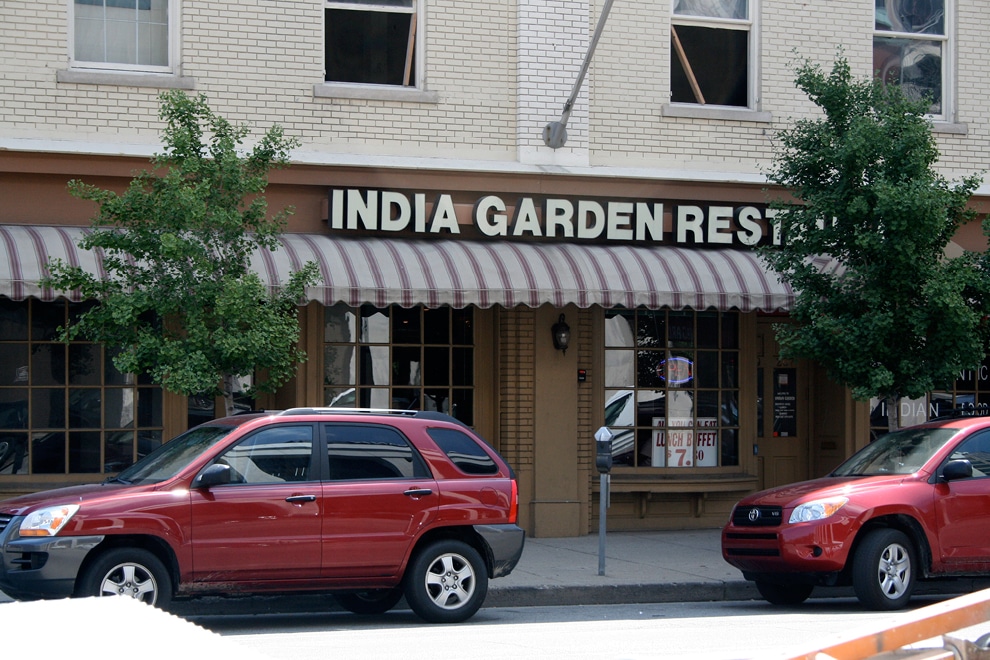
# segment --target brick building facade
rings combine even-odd
[[[584,534],[596,527],[598,481],[591,437],[606,422],[631,444],[613,471],[611,529],[716,527],[742,492],[823,472],[870,439],[870,410],[830,383],[813,364],[779,362],[771,326],[786,314],[788,290],[762,269],[740,234],[740,212],[766,230],[764,172],[772,154],[774,132],[815,109],[793,85],[794,61],[805,58],[829,67],[839,48],[860,77],[878,68],[937,96],[931,112],[944,176],[955,178],[987,168],[990,142],[982,37],[990,21],[983,4],[969,0],[898,1],[633,0],[612,5],[559,148],[548,147],[543,130],[560,117],[607,3],[601,1],[343,0],[220,3],[197,0],[44,0],[0,6],[0,318],[0,449],[0,494],[97,479],[216,410],[214,402],[177,397],[105,366],[106,347],[64,348],[51,333],[71,307],[31,288],[52,250],[71,250],[64,228],[87,227],[95,209],[68,196],[65,182],[76,177],[104,187],[122,187],[160,148],[159,92],[173,88],[205,94],[216,112],[259,133],[276,122],[301,142],[290,168],[271,174],[270,208],[295,207],[289,230],[318,253],[328,276],[341,272],[333,251],[362,240],[382,241],[399,274],[419,249],[437,250],[432,277],[478,274],[482,285],[445,304],[446,289],[410,299],[402,281],[384,281],[373,297],[362,284],[323,286],[299,312],[308,360],[282,392],[254,403],[267,408],[353,402],[393,405],[459,406],[519,471],[527,531],[544,536]],[[388,231],[353,208],[373,200],[407,200],[424,230]],[[371,336],[374,323],[414,317],[424,330],[418,339]],[[568,351],[554,350],[550,329],[563,315],[573,334]],[[508,250],[499,276],[468,256],[468,247],[483,255]],[[983,380],[978,373],[947,395],[979,402]],[[977,225],[962,229],[955,242],[969,249],[986,249]],[[355,355],[393,366],[384,379],[363,370]],[[77,352],[98,357],[96,370],[73,371]],[[674,439],[690,447],[690,462],[675,465]],[[431,383],[426,375],[438,354],[448,373]],[[990,189],[984,184],[972,202],[985,215]],[[427,336],[442,307],[447,334]],[[693,288],[667,286],[679,277],[693,278]],[[587,229],[598,208],[604,230]],[[626,280],[606,283],[598,266]],[[502,288],[514,304],[491,303]],[[336,334],[339,323],[352,324],[353,333]],[[549,208],[560,222],[550,231]],[[674,401],[691,402],[675,415]]]

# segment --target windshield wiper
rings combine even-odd
[[[122,479],[118,476],[107,477],[102,483],[104,484],[117,483],[128,485],[132,484],[132,482],[124,479]]]

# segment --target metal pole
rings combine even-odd
[[[545,144],[554,149],[562,147],[566,141],[566,125],[588,69],[593,55],[607,20],[613,0],[606,0],[578,75],[568,99],[565,103],[561,117],[558,122],[550,122],[545,126],[543,134]]]
[[[609,501],[610,474],[605,473],[600,473],[600,503],[599,526],[599,562],[598,575],[605,576],[605,557],[606,535],[606,513]]]

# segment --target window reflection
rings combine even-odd
[[[53,474],[114,472],[123,464],[130,464],[140,450],[133,441],[136,423],[144,426],[139,433],[160,444],[162,431],[161,390],[147,378],[119,372],[112,363],[115,352],[101,345],[88,342],[71,342],[67,345],[59,340],[57,328],[91,307],[92,303],[43,302],[31,299],[17,302],[0,299],[0,474]],[[135,409],[135,401],[146,401],[146,415]],[[114,440],[121,433],[129,434],[127,443]]]
[[[323,357],[324,403],[329,406],[436,410],[450,414],[469,424],[473,424],[474,346],[472,309],[376,307],[366,305],[357,310],[339,305],[326,308]],[[351,321],[357,318],[358,333],[350,333]]]
[[[737,429],[739,421],[737,405],[738,315],[733,312],[676,312],[664,310],[611,310],[606,313],[605,384],[605,423],[613,432],[613,464],[619,466],[681,468],[738,464]],[[635,349],[633,345],[631,328],[635,328]],[[702,344],[706,350],[694,350]]]

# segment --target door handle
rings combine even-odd
[[[316,495],[294,495],[286,498],[285,501],[291,503],[295,504],[299,503],[312,502],[316,501]]]
[[[432,494],[433,490],[426,488],[415,488],[404,491],[404,495],[416,498],[419,497],[424,497]]]

